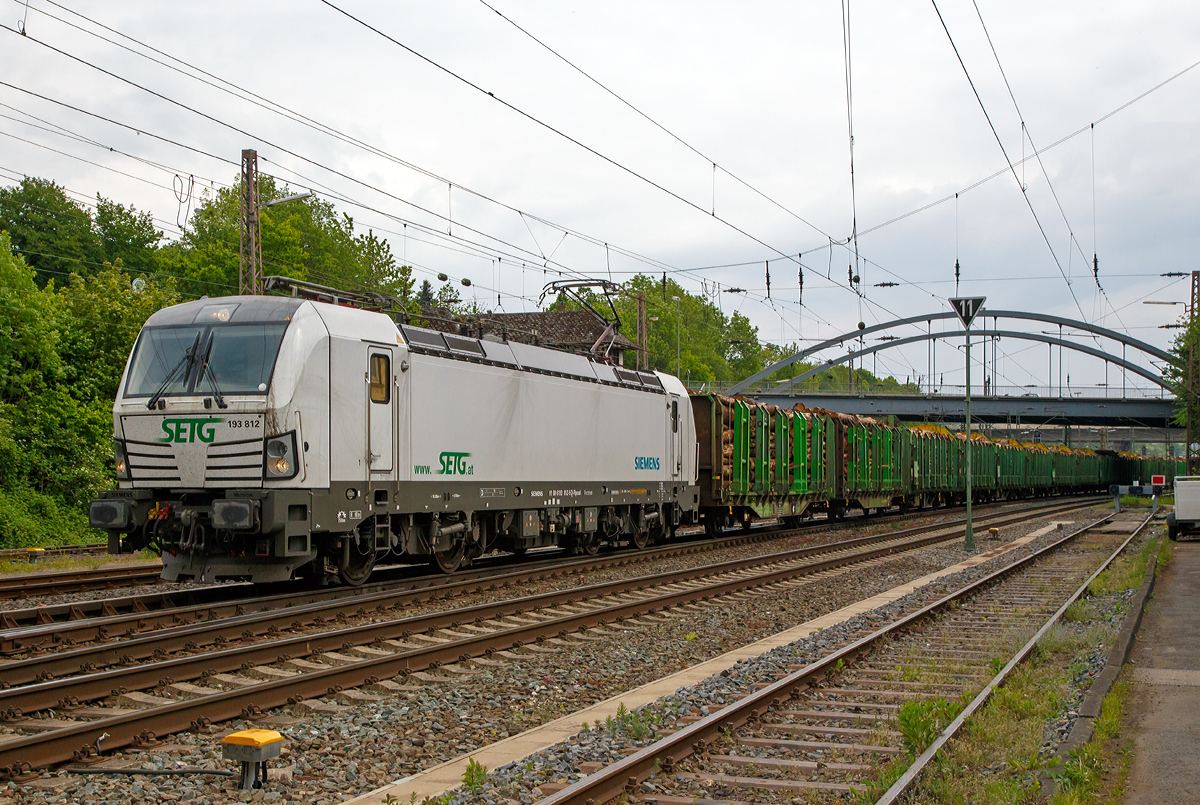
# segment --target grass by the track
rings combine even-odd
[[[1076,751],[1068,762],[1049,768],[1039,753],[1047,725],[1065,712],[1074,678],[1087,670],[1088,658],[1101,647],[1106,654],[1122,624],[1106,622],[1094,604],[1097,598],[1141,586],[1149,558],[1157,552],[1160,570],[1170,555],[1170,544],[1160,524],[1155,535],[1144,541],[1139,550],[1119,559],[1089,587],[1089,595],[1074,604],[1040,642],[1032,658],[1014,670],[984,708],[971,718],[922,774],[904,802],[915,804],[970,802],[980,805],[1010,805],[1019,804],[1084,805],[1106,802],[1120,787],[1128,769],[1128,752],[1116,739],[1125,694],[1123,685],[1115,685],[1106,700],[1093,740]],[[878,780],[859,801],[874,802],[909,765],[913,757],[900,758],[880,770]],[[1059,791],[1049,800],[1036,779],[1041,771],[1047,771],[1059,781]],[[928,714],[936,729],[927,730],[931,741],[953,716],[938,720],[936,713]]]
[[[42,572],[71,571],[144,564],[152,564],[161,562],[158,554],[149,550],[144,550],[134,554],[115,556],[105,554],[99,555],[68,555],[48,557],[35,563],[23,560],[0,560],[0,575],[15,574],[28,574]]]

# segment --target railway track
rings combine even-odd
[[[358,595],[362,591],[403,580],[412,584],[434,585],[446,577],[440,574],[414,573],[414,566],[383,567],[377,570],[369,584],[362,588],[343,587],[301,591],[303,582],[287,582],[269,586],[232,583],[180,589],[168,584],[159,584],[160,565],[132,568],[105,568],[76,571],[56,571],[0,576],[0,599],[22,599],[92,591],[110,590],[135,585],[151,585],[163,588],[150,593],[132,594],[109,598],[48,604],[21,609],[0,610],[0,630],[138,613],[148,623],[152,613],[192,606],[196,607],[261,597],[264,587],[273,595],[308,596],[307,601]],[[676,549],[689,550],[699,544],[719,548],[751,541],[785,538],[797,533],[818,533],[880,522],[874,516],[837,521],[816,520],[787,531],[756,529],[712,540],[702,538],[694,542],[676,543],[649,551],[624,552],[643,561],[658,559]],[[504,555],[483,558],[476,568],[454,574],[455,579],[483,577],[523,561]],[[931,516],[934,512],[922,511],[887,516],[886,522],[904,522]],[[545,562],[560,561],[570,565],[573,559],[564,560],[561,552],[546,551]],[[985,512],[994,507],[1005,509],[1013,507],[1011,501],[977,506],[976,511]],[[1073,500],[1099,500],[1104,498],[1076,498]],[[695,529],[695,536],[702,537],[702,530]],[[1029,505],[1017,503],[1017,510]]]
[[[304,634],[302,607],[164,629],[157,633],[15,661],[0,667],[14,687],[0,692],[0,712],[13,733],[0,735],[0,766],[17,775],[29,764],[45,765],[95,754],[95,740],[106,733],[105,746],[113,748],[239,716],[253,717],[269,708],[300,703],[318,711],[323,705],[310,699],[332,693],[349,702],[369,702],[377,695],[404,690],[405,676],[441,667],[443,673],[465,673],[464,661],[486,665],[492,653],[545,650],[538,645],[609,639],[611,624],[718,598],[811,583],[819,573],[886,560],[888,556],[962,538],[960,526],[939,524],[918,535],[870,537],[716,565],[578,587],[498,602],[462,603],[463,593],[449,589],[383,594],[375,598],[311,606],[307,613],[316,630]],[[1053,514],[1053,510],[995,517],[992,522],[1010,522]],[[461,603],[450,611],[437,611],[433,602],[453,598]],[[430,611],[399,618],[424,604]],[[331,620],[341,628],[326,629]]]
[[[146,584],[158,584],[162,566],[141,564],[121,567],[100,568],[66,571],[52,571],[16,574],[0,576],[0,598],[14,599],[118,588]]]
[[[1116,515],[1109,515],[884,627],[774,681],[723,708],[665,735],[660,740],[540,801],[539,805],[578,805],[606,803],[625,793],[631,800],[642,798],[640,783],[654,779],[656,805],[689,805],[699,800],[714,805],[748,801],[833,801],[850,794],[864,796],[880,765],[908,757],[896,717],[915,701],[930,709],[971,701],[927,747],[916,747],[916,757],[876,804],[896,803],[938,751],[1003,682],[1007,674],[1033,650],[1037,642],[1150,521],[1149,516],[1112,551],[1112,538],[1093,537],[1093,528]]]
[[[94,555],[107,553],[107,542],[70,545],[61,545],[38,548],[20,548],[0,549],[0,561],[25,560],[29,558],[31,553],[36,551],[41,559],[62,556]]]
[[[136,598],[117,612],[110,601],[102,601],[99,615],[85,618],[78,603],[0,612],[0,654],[8,655],[72,646],[82,643],[120,639],[128,650],[141,644],[127,642],[153,631],[199,623],[215,624],[223,620],[285,610],[292,626],[319,618],[346,617],[366,607],[397,607],[421,602],[434,595],[459,597],[558,576],[586,575],[614,567],[633,567],[662,559],[789,537],[807,531],[785,531],[747,533],[636,552],[619,552],[607,556],[564,560],[553,557],[545,563],[506,563],[498,567],[445,576],[439,573],[396,582],[382,582],[360,588],[338,587],[276,593],[250,597],[243,596],[249,586],[201,588],[174,594],[159,593]],[[843,543],[867,545],[882,540],[899,538],[964,524],[961,518],[869,537],[856,538]],[[1088,505],[1064,502],[1052,507],[1036,509],[1042,517]],[[1026,515],[1022,512],[996,518],[995,524],[1006,525]],[[828,545],[801,550],[821,552],[828,549]],[[172,651],[178,648],[156,646],[156,650]],[[142,659],[145,655],[134,654],[129,658]],[[225,633],[228,640],[236,633]],[[16,670],[8,665],[9,675]]]

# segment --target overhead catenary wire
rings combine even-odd
[[[1064,208],[1035,143],[1033,143],[1031,135],[1014,93],[989,32],[982,16],[977,0],[972,0],[973,5],[1005,86],[1021,124],[1022,136],[1022,148],[1027,138],[1032,151],[1032,155],[1036,160],[1069,234],[1068,252],[1070,253],[1071,245],[1074,245],[1086,263],[1086,256],[1078,242]],[[1098,261],[1095,275],[1096,286],[1107,299],[1107,295],[1098,280]],[[1118,321],[1123,328],[1125,323],[1117,316]],[[1093,225],[1093,234],[1095,230]]]
[[[461,191],[564,232],[568,232],[595,245],[602,245],[603,241],[526,211],[519,210],[479,191],[461,184],[399,157],[379,147],[358,139],[339,130],[214,74],[51,0],[44,1],[100,28],[200,74],[193,74],[42,10],[43,14],[73,28],[211,87],[375,155],[405,167],[440,183],[448,184]],[[678,271],[673,266],[611,243],[611,249],[631,258],[668,271]]]
[[[74,197],[75,202],[94,208],[98,206],[91,196],[59,184],[58,186],[66,193]],[[0,172],[11,174],[7,178],[18,183],[23,180],[35,178],[21,171],[0,165]],[[152,216],[152,220],[160,224],[164,230],[175,228],[172,221]],[[29,205],[34,208],[47,213],[55,212],[35,205]],[[182,234],[182,229],[177,229],[174,234]]]
[[[1200,66],[1200,59],[1187,66],[1088,124],[1065,135],[1059,139],[1036,151],[1037,154],[1046,153],[1072,140],[1076,137],[1090,130],[1094,131],[1095,126],[1109,119]],[[1010,172],[1012,167],[1006,166],[952,193],[862,230],[859,234],[864,235],[875,232],[952,200],[960,193],[964,194]],[[1035,154],[1031,154],[1026,159],[1033,158]]]
[[[780,288],[778,282],[775,283],[775,289],[777,293]],[[820,290],[820,288],[814,288],[814,290]],[[780,277],[776,276],[776,280],[778,280],[778,278]],[[912,284],[917,284],[915,283],[909,283]],[[754,261],[757,262],[757,260]],[[36,29],[36,24],[35,27]],[[616,251],[615,249],[614,251]],[[670,270],[669,268],[668,270]],[[818,284],[820,284],[819,282]],[[775,294],[777,295],[779,294]],[[407,224],[406,225],[407,227]],[[607,262],[606,263],[607,265]]]
[[[854,162],[853,100],[852,77],[851,28],[850,21],[850,0],[842,0],[841,8],[842,16],[843,46],[847,126],[849,146],[849,174],[850,182],[852,222],[850,238],[854,260],[854,271],[851,277],[850,285],[860,296],[862,295],[857,232],[857,217],[856,190]]]
[[[1082,318],[1086,321],[1086,316],[1056,253],[1019,177],[1003,143],[979,94],[945,22],[935,0],[930,0],[967,80],[1014,178],[1022,189],[1022,196],[1049,251],[1062,276],[1070,294]]]
[[[379,193],[440,220],[446,220],[446,216],[389,192],[373,186],[344,172],[321,163],[213,116],[202,111],[92,63],[84,59],[33,37],[28,36],[28,40],[140,90],[225,128],[274,148],[293,157],[368,189]],[[460,227],[477,235],[503,244],[532,258],[533,254],[522,248],[469,226],[460,223]],[[584,275],[563,265],[562,272],[582,278]],[[0,24],[0,29],[15,33],[11,27]]]
[[[0,118],[7,119],[52,134],[94,147],[107,152],[116,154],[170,174],[179,174],[180,169],[133,154],[114,146],[105,144],[60,125],[43,119],[8,104],[0,103],[0,107],[7,108],[46,125],[39,125],[7,115],[0,114]],[[227,183],[200,175],[201,179],[213,186],[230,187]],[[4,82],[0,81],[0,85],[9,86]],[[191,172],[192,177],[198,175]]]
[[[577,146],[619,170],[675,199],[683,204],[720,222],[734,231],[772,251],[780,258],[796,260],[789,252],[777,248],[723,217],[714,215],[694,202],[592,147],[562,130],[488,91],[478,84],[419,52],[361,18],[338,6],[330,0],[319,0],[323,4],[438,70],[478,92],[485,95],[516,114]]]
[[[325,170],[408,205],[425,213],[441,219],[445,217],[414,203],[372,186],[341,171],[325,166],[320,163],[228,123],[220,120],[202,111],[146,87],[136,82],[114,73],[90,62],[47,43],[31,37],[30,41],[42,46],[136,88],[224,127],[278,149],[282,152]],[[530,254],[527,250],[469,227],[463,227],[481,236],[500,243],[525,254]],[[560,270],[565,274],[580,277],[584,275],[563,265]],[[787,259],[798,260],[764,243],[758,240],[761,245],[766,246]],[[833,280],[835,285],[851,290],[849,286]],[[568,231],[549,222],[545,222],[565,232]],[[891,315],[896,315],[884,307],[879,306]],[[11,28],[0,26],[11,32]],[[544,220],[531,215],[536,220]],[[669,267],[673,272],[675,267]]]
[[[553,48],[485,0],[478,0],[486,7],[497,14],[503,20],[581,75],[596,86],[712,166],[713,184],[711,215],[715,217],[716,197],[716,175],[718,170],[782,211],[826,237],[829,236],[821,228],[717,162],[692,144],[606,85]]]
[[[528,216],[535,220],[539,220],[547,225],[557,228],[558,228],[562,231],[570,231],[575,234],[579,235],[580,234],[566,228],[553,223],[554,222],[547,221],[536,216]],[[621,250],[623,251],[627,254],[635,259],[643,260],[647,260],[650,258],[647,258],[643,255],[639,255],[628,250]],[[667,270],[672,271],[672,274],[673,273],[679,270],[673,267],[662,264],[661,261],[652,261],[654,262],[658,265],[662,266]],[[586,237],[588,236],[581,235],[584,239],[596,244],[596,245],[600,245],[604,242],[597,239]],[[483,233],[478,233],[485,237],[489,237]],[[787,255],[781,255],[785,257],[789,257],[789,259],[794,259]],[[832,238],[828,238],[831,244],[833,242]],[[84,61],[82,60],[81,60],[76,57],[72,57],[79,61]],[[848,289],[852,290],[854,289],[851,289],[847,286],[841,286]],[[72,13],[77,15],[78,16],[82,16],[77,14],[77,12],[70,12]],[[174,58],[174,57],[167,56],[167,58],[175,59]],[[841,285],[841,283],[836,283],[836,282],[833,284],[837,285]],[[569,269],[565,270],[569,273],[571,273]],[[112,41],[110,40],[109,40],[105,38],[105,41]],[[95,67],[95,65],[90,65],[89,63],[89,66]],[[276,106],[278,104],[273,104],[273,102],[269,102]],[[136,41],[138,40],[134,40],[130,39],[130,41]],[[86,17],[82,17],[80,18],[87,19]],[[156,52],[162,53],[162,51],[158,51]],[[63,54],[66,55],[70,56],[70,54]],[[323,124],[316,124],[319,125],[323,126]],[[523,214],[528,215],[528,212]],[[46,44],[44,43],[40,43],[39,41],[39,44]],[[119,78],[121,78],[118,76],[113,76]],[[429,212],[426,210],[421,210],[427,212]],[[88,64],[87,62],[83,62],[83,63]],[[62,5],[58,7],[62,8]],[[50,48],[56,50],[58,50],[54,48]],[[126,83],[132,83],[127,81]],[[286,149],[282,149],[285,151],[286,153]],[[320,164],[318,163],[314,163],[318,165]],[[191,68],[194,69],[198,69],[196,68]],[[468,191],[471,192],[475,192],[473,191]],[[109,29],[107,30],[111,30],[113,29]],[[102,68],[98,68],[96,69],[100,69]],[[207,82],[205,83],[209,83],[211,82]],[[323,128],[327,128],[329,127],[325,127]],[[254,135],[250,135],[248,136],[252,136]],[[426,172],[427,174],[428,176],[428,172]],[[417,209],[421,209],[423,208],[419,208]],[[203,113],[199,113],[202,114],[203,116]],[[59,4],[54,4],[57,5]],[[103,38],[105,37],[100,37]],[[125,37],[128,38],[130,37]],[[132,51],[135,52],[137,51]],[[141,55],[143,54],[138,54]],[[103,71],[106,72],[108,71]],[[323,167],[325,166],[320,166]],[[610,246],[611,248],[611,243]],[[774,250],[777,251],[779,250]]]

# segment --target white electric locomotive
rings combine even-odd
[[[556,545],[587,553],[627,540],[640,548],[697,518],[696,437],[687,391],[677,378],[659,373],[636,372],[581,356],[502,339],[466,337],[397,323],[384,313],[293,295],[203,299],[160,310],[145,323],[128,361],[112,414],[119,486],[90,504],[90,524],[107,531],[112,554],[152,546],[162,553],[164,578],[279,580],[337,574],[348,584],[361,584],[383,557],[427,559],[447,573],[494,549],[521,554],[530,548]]]

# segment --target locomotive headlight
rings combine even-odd
[[[129,478],[128,466],[124,443],[121,440],[113,439],[113,446],[116,472],[118,479],[125,480]]]
[[[296,459],[296,436],[295,431],[268,438],[265,444],[265,454],[264,459],[265,477],[269,480],[285,480],[294,477],[298,471],[298,463]]]

